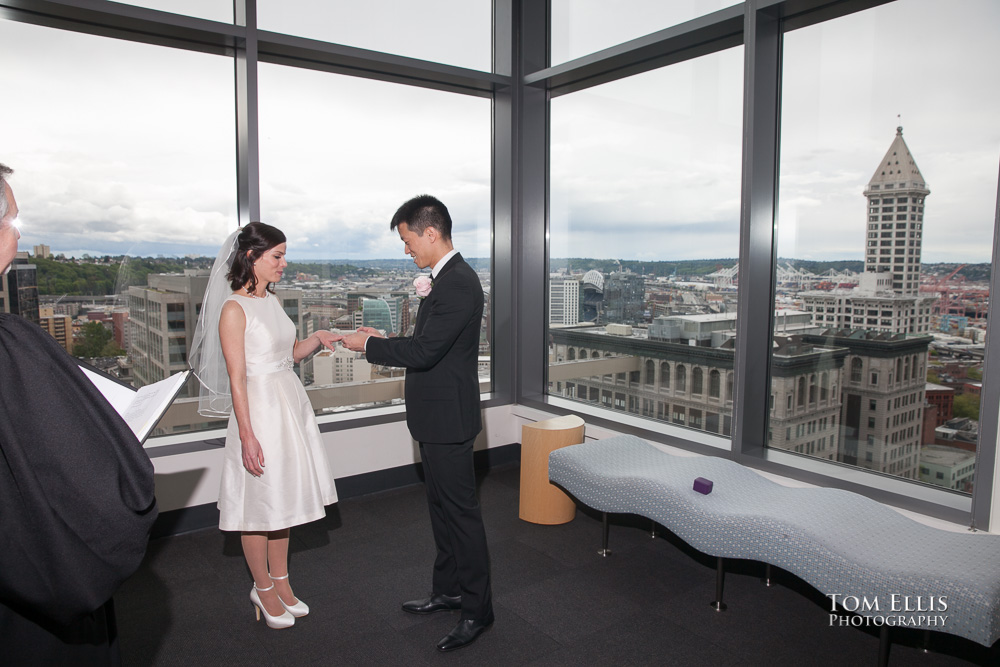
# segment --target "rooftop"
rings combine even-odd
[[[954,467],[968,463],[974,462],[976,457],[975,453],[966,450],[940,445],[928,445],[921,448],[920,453],[920,462],[922,463],[944,467]]]

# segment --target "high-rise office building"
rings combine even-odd
[[[802,336],[807,343],[847,349],[847,355],[843,361],[843,377],[840,383],[842,438],[837,461],[910,479],[917,479],[924,413],[926,382],[926,361],[931,337],[854,330],[830,331],[818,336]]]
[[[112,314],[112,325],[113,337],[116,343],[121,349],[128,350],[130,346],[129,334],[130,332],[128,324],[129,318],[129,313],[127,308],[116,308]]]
[[[187,270],[182,274],[150,274],[145,287],[133,286],[128,291],[129,315],[128,326],[131,347],[127,350],[131,359],[135,386],[141,386],[159,381],[189,367],[187,356],[200,312],[209,276],[206,270]],[[309,318],[301,316],[302,290],[275,287],[275,296],[296,327],[296,337],[301,340],[309,333]],[[192,378],[186,389],[193,395],[197,393],[196,379]],[[311,373],[311,367],[299,368],[301,374]]]
[[[549,324],[559,326],[571,326],[579,323],[580,285],[580,279],[552,274],[549,281]]]
[[[898,127],[895,138],[864,192],[868,200],[867,245],[865,271],[871,273],[889,273],[891,277],[891,288],[896,295],[913,296],[918,294],[920,271],[923,214],[925,197],[931,193],[902,136],[903,127]]]
[[[127,350],[131,359],[135,386],[142,386],[156,382],[188,368],[187,354],[194,332],[209,277],[207,271],[188,270],[181,274],[150,274],[145,287],[133,286],[128,289],[129,321],[129,338],[130,346]],[[192,381],[188,389],[195,389]]]
[[[365,298],[361,300],[362,325],[385,331],[387,335],[400,332],[400,325],[404,302],[409,300],[398,297],[382,296],[374,299]]]
[[[774,337],[768,446],[916,480],[922,425],[927,351],[931,337],[844,330],[820,332],[808,322],[808,313],[782,314],[799,333]],[[576,371],[566,365],[550,386],[550,393],[602,405],[607,408],[722,435],[730,435],[732,420],[735,314],[706,314],[657,318],[645,338],[626,327],[551,329],[555,361],[590,361]]]
[[[406,335],[411,324],[410,299],[412,292],[396,290],[386,292],[378,290],[350,291],[346,294],[347,301],[347,310],[354,318],[354,326],[367,325],[401,335]],[[391,328],[381,325],[367,324],[364,309],[365,300],[385,300],[391,313],[387,316],[391,322]],[[383,323],[386,321],[383,307],[372,303],[369,318],[376,318]]]
[[[627,271],[611,272],[605,283],[603,300],[604,304],[604,321],[608,323],[631,324],[638,324],[645,321],[645,281],[643,276]]]
[[[321,350],[313,358],[313,371],[314,385],[331,385],[352,382],[368,381],[372,379],[372,366],[365,357],[364,353],[349,350],[338,343],[335,352],[328,349]]]
[[[39,323],[41,327],[47,331],[67,352],[72,353],[74,341],[73,337],[72,318],[67,315],[55,314],[53,307],[43,307],[39,308],[40,318]]]
[[[39,308],[36,265],[29,263],[27,252],[18,252],[8,273],[0,278],[0,312],[16,314],[37,324],[39,323]]]
[[[855,289],[810,290],[801,294],[806,309],[813,313],[813,320],[817,325],[832,328],[847,328],[894,333],[929,333],[932,307],[936,297],[919,294],[922,231],[925,198],[930,192],[902,135],[902,127],[898,127],[896,135],[885,156],[864,191],[867,202],[867,212],[865,268]]]

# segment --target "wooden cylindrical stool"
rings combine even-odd
[[[569,415],[522,426],[519,518],[532,523],[551,525],[566,523],[574,519],[576,511],[575,502],[560,489],[549,482],[548,471],[549,454],[553,451],[566,446],[583,443],[585,427],[584,420],[578,416]]]

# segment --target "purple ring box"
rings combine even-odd
[[[700,477],[699,477],[694,480],[693,490],[702,494],[710,494],[713,488],[713,481]]]

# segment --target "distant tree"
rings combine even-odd
[[[928,370],[927,375],[927,382],[935,384],[940,384],[941,382],[939,375],[934,370]]]
[[[967,369],[966,377],[971,380],[976,381],[981,381],[983,376],[981,368],[971,367]]]
[[[962,394],[954,397],[953,408],[953,415],[956,417],[965,417],[978,421],[980,410],[980,397],[970,394]]]
[[[75,356],[84,358],[121,356],[126,353],[119,348],[113,339],[112,332],[99,322],[89,322],[82,329],[83,340],[74,346],[73,351]]]
[[[199,258],[193,262],[185,259],[171,258],[160,259],[136,257],[107,257],[107,262],[99,264],[91,262],[66,261],[36,258],[38,288],[41,295],[88,295],[95,296],[113,294],[117,288],[146,285],[149,273],[180,273],[186,268],[209,268],[213,260],[209,258]]]
[[[288,266],[286,270],[291,274],[300,273],[319,276],[321,280],[335,279],[347,275],[373,276],[378,274],[377,270],[370,268],[365,268],[347,264],[339,264],[315,262],[289,262]]]

